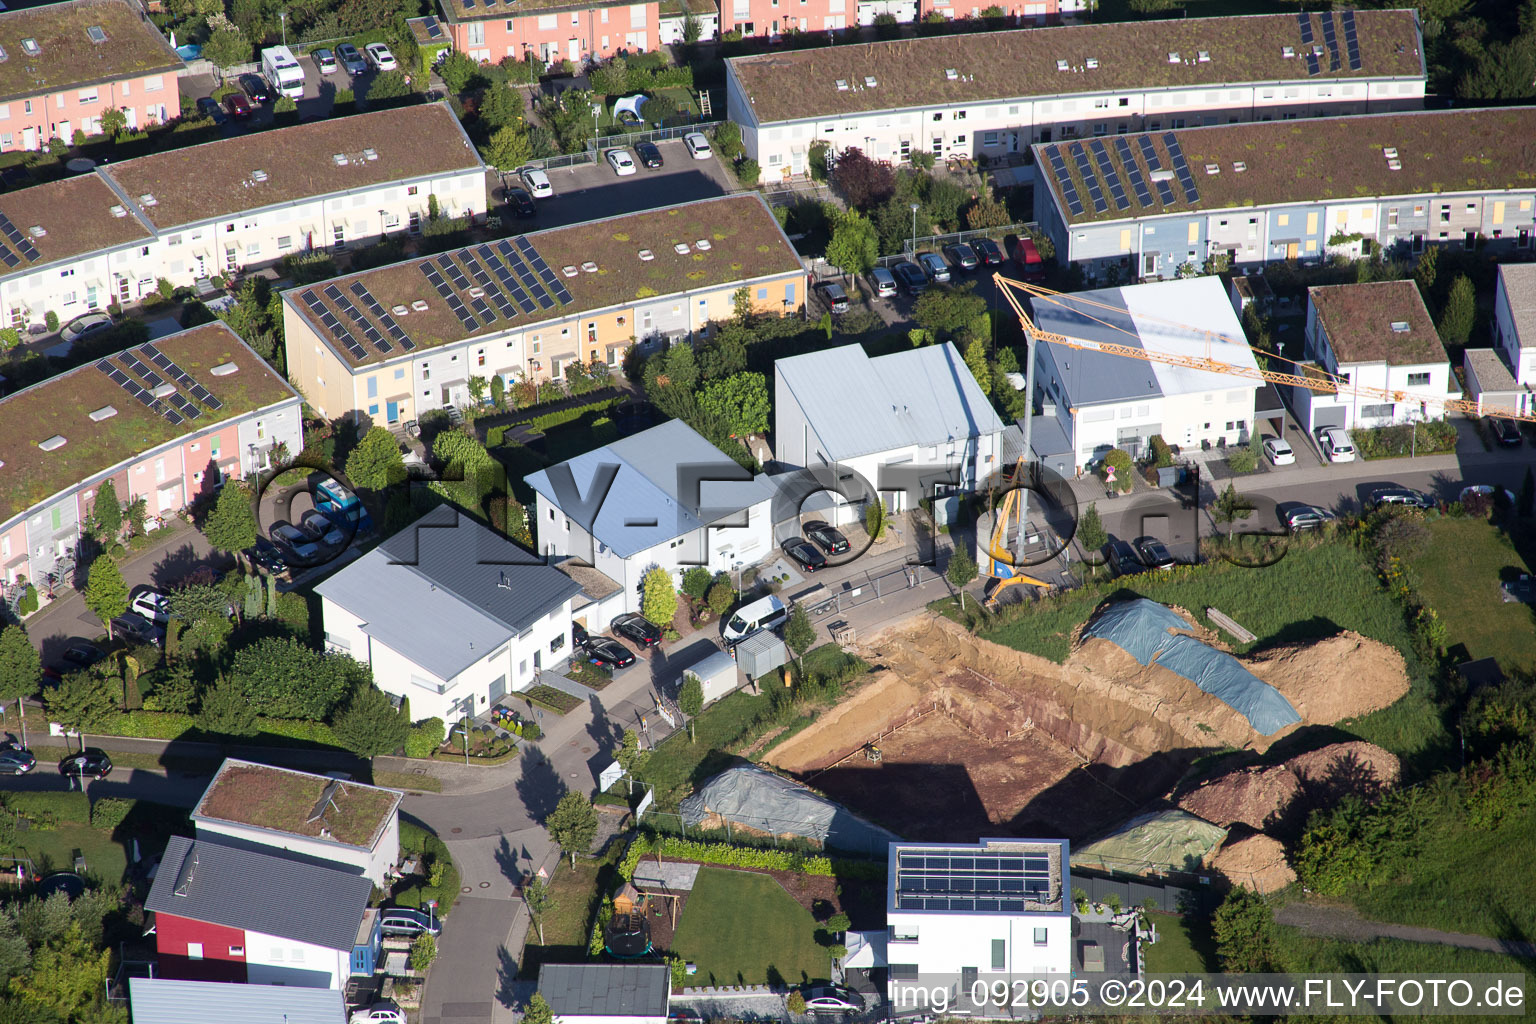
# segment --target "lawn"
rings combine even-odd
[[[1176,974],[1207,973],[1218,969],[1214,941],[1211,935],[1209,921],[1192,914],[1184,916],[1163,912],[1152,912],[1149,916],[1158,933],[1158,941],[1145,947],[1146,968],[1148,974]]]
[[[694,782],[707,777],[725,766],[731,758],[723,750],[741,735],[756,718],[771,707],[768,697],[739,690],[710,705],[695,721],[696,742],[690,742],[686,730],[679,731],[655,747],[646,769],[645,778],[656,788],[658,808],[673,809],[679,800],[690,792]],[[700,770],[707,760],[711,767]]]
[[[563,716],[582,704],[580,699],[548,685],[541,684],[520,693],[532,703]]]
[[[1500,581],[1532,570],[1503,531],[1480,519],[1444,517],[1427,523],[1432,539],[1424,553],[1410,563],[1417,574],[1423,599],[1439,616],[1452,642],[1465,645],[1470,659],[1494,657],[1506,672],[1536,663],[1536,647],[1531,608],[1519,603],[1503,603],[1499,598]]]
[[[134,838],[139,841],[140,857],[154,857],[164,846],[170,834],[187,831],[186,810],[146,801],[135,801],[125,821],[111,832],[87,824],[88,806],[79,793],[29,792],[8,795],[18,811],[37,823],[18,831],[14,845],[6,854],[19,859],[30,859],[31,869],[39,875],[61,870],[73,870],[77,854],[86,860],[85,872],[112,886],[122,880],[128,865],[129,848]],[[42,827],[44,809],[52,812],[54,827]]]
[[[827,978],[831,964],[827,950],[815,941],[816,924],[810,912],[788,895],[772,877],[761,874],[703,867],[688,898],[673,943],[673,952],[699,968],[690,983],[701,985],[748,984],[794,984]]]
[[[578,859],[575,870],[571,870],[569,861],[563,858],[548,881],[554,906],[546,913],[543,923],[544,942],[540,943],[537,930],[530,928],[521,960],[522,975],[535,978],[540,964],[547,962],[581,962],[586,960],[591,924],[600,899],[599,876],[605,869],[605,864],[589,859]]]

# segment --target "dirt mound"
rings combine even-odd
[[[1293,771],[1309,791],[1331,803],[1348,793],[1370,799],[1374,799],[1397,782],[1400,776],[1400,762],[1395,754],[1365,741],[1349,741],[1334,744],[1290,758],[1283,766]]]
[[[1348,630],[1326,640],[1282,646],[1246,663],[1249,670],[1284,694],[1305,720],[1313,723],[1330,724],[1389,706],[1408,692],[1409,684],[1404,659],[1396,649]]]
[[[1225,826],[1240,823],[1261,831],[1272,821],[1283,814],[1301,792],[1301,781],[1295,773],[1284,766],[1238,770],[1210,781],[1184,795],[1178,802],[1179,807],[1217,825]]]
[[[895,724],[907,717],[924,696],[920,687],[896,672],[885,671],[877,673],[850,698],[828,710],[812,725],[773,749],[768,762],[788,771],[803,772],[825,767],[849,753],[862,747],[865,742],[886,732]]]
[[[1233,882],[1247,887],[1262,894],[1277,891],[1296,881],[1297,876],[1286,860],[1284,848],[1278,840],[1262,834],[1255,834],[1224,844],[1212,859],[1211,866],[1225,875]]]

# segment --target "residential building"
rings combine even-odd
[[[1322,426],[1371,428],[1444,417],[1443,401],[1460,395],[1450,361],[1415,282],[1403,280],[1309,288],[1304,353],[1331,379],[1343,379],[1349,388],[1362,387],[1401,393],[1401,400],[1387,401],[1348,390],[1337,392],[1291,388],[1292,407],[1299,424],[1310,434]]]
[[[667,964],[542,964],[539,970],[538,992],[548,1002],[556,1024],[665,1024],[669,1014],[671,982]]]
[[[223,479],[246,476],[269,466],[277,445],[295,453],[302,448],[301,396],[222,323],[212,322],[80,367],[0,400],[0,436],[8,439],[0,471],[0,571],[7,586],[23,578],[42,585],[51,574],[62,579],[72,567],[83,524],[91,515],[98,490],[110,480],[121,503],[145,498],[151,527],[213,490]]]
[[[1073,928],[1068,844],[1065,840],[983,839],[977,843],[891,843],[888,848],[887,937],[886,953],[892,981],[950,977],[960,979],[962,988],[974,981],[988,981],[988,975],[1065,974],[1072,971]]]
[[[355,871],[384,888],[399,860],[399,806],[403,793],[352,781],[230,758],[222,763],[190,816],[199,838],[210,838],[225,845],[285,851],[288,855]]]
[[[1219,255],[1241,268],[1277,260],[1321,261],[1331,247],[1366,240],[1386,248],[1417,254],[1425,245],[1482,246],[1492,253],[1530,249],[1536,188],[1519,147],[1536,129],[1536,109],[1521,107],[1383,114],[1211,127],[1135,135],[1120,139],[1036,145],[1035,158],[1041,182],[1034,191],[1036,220],[1054,243],[1058,261],[1079,264],[1090,281],[1170,278]]]
[[[1032,143],[1209,125],[1420,108],[1423,102],[1426,75],[1417,13],[1405,10],[1231,17],[1098,24],[936,36],[739,57],[726,61],[728,116],[741,124],[746,154],[759,162],[767,178],[806,173],[810,145],[825,141],[834,154],[856,147],[878,162],[903,163],[914,153],[1024,163]]]
[[[153,977],[132,977],[128,979],[133,1024],[301,1024],[347,1024],[348,1016],[343,992],[337,989],[302,988],[285,985],[246,985],[223,982],[184,981]]]
[[[518,60],[537,59],[547,66],[568,60],[580,67],[585,61],[610,58],[624,52],[643,52],[658,48],[659,4],[654,0],[632,3],[609,0],[516,0],[437,0],[443,22],[455,49],[477,60],[495,63],[509,57]]]
[[[535,685],[539,671],[564,661],[571,649],[571,603],[582,588],[570,577],[449,506],[438,507],[318,585],[327,650],[343,652],[370,666],[376,686],[394,698],[409,699],[412,718],[438,717],[447,721],[482,713],[508,693]]]
[[[134,0],[68,0],[60,3],[0,13],[0,152],[46,149],[55,137],[71,144],[75,133],[100,134],[102,113],[113,108],[122,110],[129,129],[143,129],[180,116],[179,82],[182,60]]]
[[[773,485],[766,475],[752,476],[681,420],[672,420],[527,476],[524,481],[536,492],[533,527],[543,554],[553,558],[578,558],[620,585],[612,603],[593,610],[595,614],[639,611],[644,573],[659,566],[678,576],[689,567],[702,564],[713,572],[729,572],[775,553],[772,509]],[[606,629],[607,618],[585,621],[589,629]]]
[[[1033,298],[1032,317],[1042,335],[1036,348],[1034,418],[1031,443],[1036,455],[1058,474],[1069,475],[1098,463],[1112,449],[1123,449],[1135,458],[1142,456],[1155,434],[1172,446],[1205,448],[1248,441],[1258,419],[1283,415],[1272,389],[1261,388],[1257,364],[1219,277],[1209,277]],[[1050,338],[1048,333],[1092,343],[1124,345],[1152,354],[1210,359],[1250,370],[1254,377],[1237,376],[1071,346]]]
[[[904,512],[918,500],[908,491],[920,487],[916,480],[897,476],[916,465],[931,477],[942,467],[954,474],[954,486],[966,491],[999,470],[1004,426],[954,345],[947,343],[870,358],[857,343],[775,361],[774,437],[776,461],[789,467],[835,466],[858,473],[892,512]],[[828,513],[838,525],[862,516],[863,499],[870,497],[861,484],[854,493],[817,495],[834,503]]]
[[[698,39],[705,40],[715,39],[720,33],[720,10],[714,0],[660,0],[658,7],[658,22],[659,44],[663,46],[677,45],[686,42],[688,17],[693,17],[698,29]]]
[[[368,906],[373,887],[367,877],[342,869],[232,846],[206,838],[190,839],[179,836],[170,839],[144,906],[152,915],[160,975],[175,979],[343,990],[352,974],[372,975],[382,939],[377,911]]]
[[[1500,264],[1494,298],[1493,351],[1468,349],[1464,354],[1469,397],[1524,414],[1536,413],[1536,313],[1536,264]]]
[[[340,251],[390,235],[416,234],[427,218],[434,195],[443,215],[483,218],[488,205],[484,166],[447,105],[430,104],[247,134],[98,167],[90,173],[0,196],[0,234],[0,323],[21,330],[44,323],[50,311],[64,321],[87,310],[135,304],[157,289],[160,278],[180,286],[269,266],[287,255],[310,251]]]
[[[707,335],[712,322],[735,316],[734,294],[743,287],[756,312],[799,313],[805,301],[805,271],[791,243],[759,194],[741,194],[537,232],[383,267],[282,293],[289,375],[322,417],[352,416],[362,423],[395,425],[448,405],[468,405],[470,378],[500,375],[509,388],[519,380],[559,380],[574,363],[620,366],[630,344],[660,345]]]

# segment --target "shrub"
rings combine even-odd
[[[1153,435],[1149,440],[1149,447],[1151,452],[1152,464],[1157,468],[1163,468],[1173,466],[1173,456],[1170,447],[1160,435]]]
[[[429,934],[421,934],[412,944],[409,956],[409,965],[411,970],[420,973],[430,968],[437,958],[438,952],[435,938]]]
[[[742,185],[752,188],[758,184],[761,176],[760,166],[756,160],[749,158],[743,158],[734,165],[735,174]]]
[[[35,586],[27,584],[18,604],[18,611],[23,617],[36,612],[39,606],[39,600]]]
[[[792,991],[788,996],[786,1000],[786,1009],[789,1013],[797,1015],[804,1015],[807,1011],[806,1001],[803,994],[798,991]]]
[[[1227,448],[1226,461],[1230,470],[1235,474],[1246,474],[1254,472],[1258,467],[1260,456],[1259,447],[1257,439],[1251,439],[1248,443]]]
[[[59,328],[59,318],[57,313],[52,310],[46,311],[44,319],[45,325],[50,332],[56,332]]]
[[[50,816],[58,823],[89,824],[91,813],[89,798],[83,793],[55,792],[7,792],[3,794],[3,805],[12,813],[34,822],[46,820]]]
[[[405,745],[406,756],[413,758],[427,758],[442,745],[446,736],[446,725],[442,718],[431,718],[414,727],[408,736]]]
[[[707,568],[700,566],[695,566],[686,570],[683,574],[680,588],[684,594],[695,600],[705,599],[714,578]]]
[[[1132,461],[1130,455],[1122,449],[1114,449],[1107,453],[1102,460],[1102,472],[1109,487],[1122,492],[1130,491],[1132,485],[1131,475],[1132,469]],[[1108,471],[1111,467],[1114,471],[1114,480],[1113,484],[1108,484]]]
[[[91,825],[95,828],[110,832],[123,822],[133,807],[133,801],[119,798],[105,797],[96,801],[90,810]]]
[[[730,606],[735,599],[735,593],[728,583],[721,582],[713,585],[707,593],[707,602],[711,611],[717,615],[722,615]]]

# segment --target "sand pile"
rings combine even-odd
[[[1334,744],[1290,758],[1284,766],[1296,774],[1311,796],[1331,803],[1347,794],[1354,794],[1371,801],[1396,783],[1400,776],[1400,760],[1389,751],[1364,741],[1348,741]]]
[[[1178,799],[1179,807],[1205,820],[1224,827],[1240,822],[1260,832],[1284,814],[1301,792],[1301,779],[1286,766],[1240,769],[1205,783]]]
[[[1251,672],[1283,693],[1305,720],[1326,725],[1387,707],[1407,693],[1409,685],[1404,659],[1395,648],[1348,631],[1324,640],[1278,647],[1244,663]]]
[[[1296,881],[1297,877],[1287,862],[1283,845],[1277,840],[1264,834],[1255,834],[1223,844],[1211,861],[1212,868],[1221,872],[1233,882],[1263,893],[1277,891]]]
[[[904,719],[923,698],[922,688],[892,670],[876,673],[851,697],[823,713],[814,724],[772,749],[771,763],[788,771],[801,772],[820,768],[863,745],[868,739],[886,732],[897,722]]]

